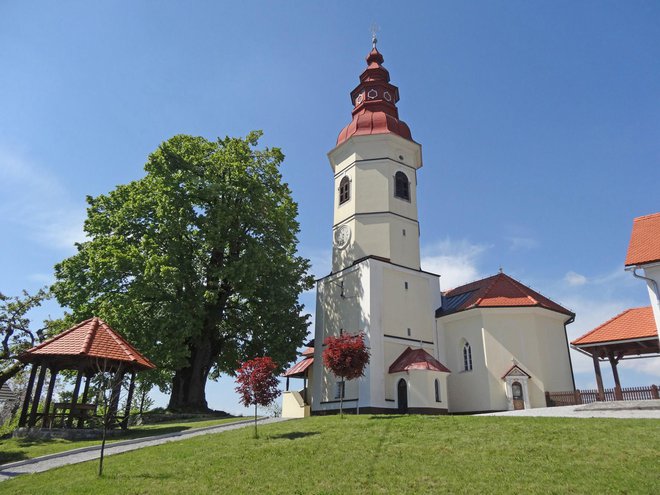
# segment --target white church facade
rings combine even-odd
[[[441,293],[439,275],[423,271],[420,265],[420,234],[417,203],[417,172],[422,166],[422,147],[413,140],[409,127],[397,116],[398,90],[391,82],[375,43],[357,87],[350,93],[354,107],[351,121],[339,134],[336,147],[328,153],[334,177],[334,202],[332,272],[317,281],[316,312],[314,339],[303,360],[286,372],[287,378],[303,378],[303,390],[284,393],[283,415],[291,417],[338,412],[341,394],[345,410],[363,413],[421,413],[436,414],[481,412],[545,406],[545,391],[574,390],[574,385],[565,326],[574,319],[573,313],[503,273]],[[341,384],[322,364],[323,340],[344,333],[364,332],[371,359],[362,378]]]

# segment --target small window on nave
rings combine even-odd
[[[437,402],[441,402],[441,398],[440,383],[438,379],[436,379],[435,382],[435,401]]]
[[[410,201],[410,186],[409,181],[407,175],[400,171],[395,174],[395,189],[394,193],[395,197],[406,200]]]
[[[340,182],[339,189],[339,204],[342,204],[350,200],[350,182],[349,178],[345,176]]]
[[[470,371],[473,369],[472,360],[471,348],[469,343],[467,342],[466,341],[463,347],[463,357],[464,371]]]

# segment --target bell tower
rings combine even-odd
[[[311,414],[334,411],[339,407],[339,398],[343,397],[344,407],[373,412],[396,412],[396,398],[404,394],[401,384],[411,382],[407,374],[402,383],[395,364],[411,351],[429,358],[437,354],[436,342],[435,311],[441,304],[438,275],[422,271],[420,267],[419,230],[417,200],[417,171],[422,165],[421,146],[413,140],[409,127],[400,119],[396,105],[399,98],[398,88],[392,84],[374,39],[372,49],[366,58],[367,66],[351,94],[352,120],[340,131],[335,147],[328,154],[334,177],[334,203],[332,272],[317,281],[314,358],[310,379],[312,387]],[[322,364],[323,343],[327,337],[363,331],[370,354],[370,361],[362,378],[340,383]],[[434,399],[431,379],[445,380],[432,372],[420,374],[419,390],[427,390],[410,402],[410,407],[436,411],[447,407]]]
[[[389,73],[383,66],[384,57],[377,49],[375,37],[373,47],[366,59],[367,67],[361,75],[359,84],[350,94],[353,107],[352,120],[339,134],[335,148],[327,154],[334,174],[333,256],[332,271],[336,273],[367,257],[373,257],[415,270],[420,270],[419,229],[417,203],[417,171],[422,165],[421,146],[413,140],[408,125],[399,118],[396,104],[399,99],[398,88],[390,83]]]

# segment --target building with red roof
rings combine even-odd
[[[335,146],[328,154],[334,182],[332,273],[317,281],[315,330],[313,350],[286,372],[285,377],[303,379],[303,390],[284,393],[283,416],[304,417],[309,407],[311,414],[337,413],[342,402],[345,410],[380,413],[412,412],[433,414],[499,411],[519,407],[545,407],[545,391],[574,389],[565,325],[572,322],[575,314],[503,272],[441,294],[439,275],[420,269],[420,233],[417,203],[418,171],[422,166],[422,150],[398,112],[399,90],[391,82],[375,39],[357,86],[351,92],[351,120],[339,133]],[[343,382],[323,367],[322,341],[345,332],[364,332],[371,357],[363,378]]]
[[[638,217],[633,220],[633,226],[625,263],[626,269],[646,284],[657,329],[660,327],[660,212],[649,215]]]
[[[444,335],[444,346],[447,351],[447,365],[454,372],[448,383],[452,412],[464,412],[507,410],[546,406],[545,391],[574,390],[572,369],[565,326],[574,320],[574,313],[505,273],[501,273],[443,292],[442,305],[436,311],[438,333]],[[477,393],[463,393],[472,389]]]
[[[660,344],[657,331],[660,327],[660,292],[658,288],[660,281],[660,212],[654,214],[638,217],[633,220],[633,226],[624,268],[646,284],[651,302],[650,306],[628,309],[571,342],[572,347],[582,353],[590,356],[593,360],[600,400],[604,400],[604,389],[600,365],[601,361],[609,361],[611,367],[615,385],[615,397],[620,400],[623,396],[617,365],[621,360],[645,357],[660,357]]]

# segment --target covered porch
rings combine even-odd
[[[614,400],[624,400],[624,396],[617,367],[620,360],[660,357],[660,345],[652,309],[649,305],[648,307],[634,308],[625,311],[572,342],[570,347],[590,357],[593,362],[597,388],[597,401],[606,401],[606,392],[604,388],[600,362],[609,362],[614,382]]]
[[[30,363],[32,367],[19,419],[19,428],[67,429],[96,428],[104,425],[108,428],[127,428],[136,375],[140,371],[154,369],[155,365],[142,355],[103,321],[96,317],[85,321],[25,352],[18,359],[25,363]],[[58,374],[66,370],[75,371],[75,383],[70,400],[54,402],[53,397]],[[93,380],[102,373],[106,378],[107,402],[99,404],[98,397],[92,397],[90,390],[94,388]],[[119,410],[120,398],[123,394],[126,402],[123,411]],[[43,394],[47,376],[48,383],[42,403]]]
[[[293,418],[308,417],[311,413],[310,408],[311,398],[309,390],[309,386],[314,358],[314,347],[308,347],[302,353],[303,359],[288,370],[283,375],[286,379],[286,390],[283,395],[282,412],[282,417]],[[290,390],[290,378],[303,379],[303,388],[300,390]]]

